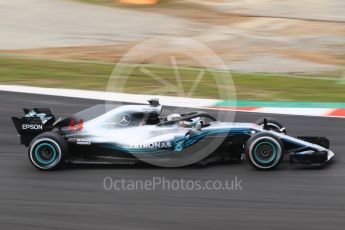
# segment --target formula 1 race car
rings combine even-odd
[[[82,111],[64,119],[56,119],[50,109],[44,108],[24,109],[25,116],[21,118],[12,117],[13,122],[20,136],[21,143],[29,147],[28,154],[31,163],[36,167],[42,170],[49,170],[57,168],[65,163],[92,163],[103,164],[144,162],[155,165],[167,167],[176,167],[195,164],[205,164],[217,161],[241,162],[245,157],[254,168],[265,170],[272,169],[278,166],[286,154],[291,164],[321,165],[329,161],[335,154],[329,150],[329,140],[323,137],[293,137],[286,135],[285,127],[274,119],[263,119],[255,124],[249,123],[220,122],[208,113],[201,111],[186,113],[174,113],[162,117],[162,106],[157,99],[150,99],[148,105],[125,105],[114,107],[107,105],[97,105]]]

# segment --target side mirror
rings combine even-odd
[[[196,130],[200,131],[202,127],[201,123],[199,121],[196,125]]]

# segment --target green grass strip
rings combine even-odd
[[[337,103],[327,102],[329,103],[321,102],[299,102],[293,101],[295,102],[279,101],[248,101],[240,100],[238,101],[223,101],[216,104],[215,106],[231,106],[252,107],[273,107],[294,108],[345,108],[345,103]]]
[[[320,81],[315,74],[310,78],[307,76],[271,74],[245,73],[240,73],[236,72],[230,73],[225,71],[182,67],[178,69],[181,79],[181,84],[185,93],[194,87],[193,85],[200,71],[204,71],[204,76],[200,84],[193,92],[191,97],[202,98],[211,98],[218,99],[227,100],[231,99],[218,96],[220,91],[224,92],[228,89],[226,85],[216,84],[215,79],[225,76],[232,77],[236,91],[236,98],[231,98],[232,100],[249,101],[247,102],[238,102],[244,106],[257,105],[257,100],[262,105],[272,106],[285,105],[290,107],[291,105],[305,107],[306,105],[319,108],[320,104],[315,102],[324,102],[321,107],[342,107],[345,100],[345,84],[341,84],[338,78],[334,78],[327,79],[327,76],[320,75]],[[0,84],[10,84],[34,86],[94,90],[104,91],[107,87],[108,81],[116,64],[76,60],[72,61],[30,58],[6,57],[0,55]],[[150,94],[151,91],[155,91],[157,95],[180,96],[176,94],[175,88],[168,89],[163,87],[161,83],[141,71],[143,67],[158,76],[176,86],[177,84],[174,70],[170,67],[146,65],[141,65],[134,68],[129,74],[129,76],[119,76],[119,80],[126,80],[126,87],[120,92],[142,94]],[[231,102],[224,102],[223,105],[232,105]],[[339,104],[332,104],[327,102],[341,103]],[[286,101],[292,101],[286,105]],[[295,101],[302,101],[296,104]]]

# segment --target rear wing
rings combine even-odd
[[[19,135],[20,135],[21,143],[28,146],[32,139],[39,134],[46,131],[49,131],[54,127],[55,117],[52,112],[49,108],[36,108],[30,109],[24,108],[23,110],[25,115],[20,118],[15,117],[11,117],[13,123]]]

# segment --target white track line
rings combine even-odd
[[[142,104],[151,98],[159,98],[162,105],[169,106],[195,108],[218,110],[223,110],[247,112],[280,114],[293,115],[310,116],[333,117],[329,115],[337,109],[319,108],[293,108],[271,107],[256,107],[249,111],[244,111],[239,107],[238,109],[221,107],[217,108],[210,108],[220,102],[222,100],[208,99],[204,99],[190,98],[167,96],[146,95],[122,93],[107,92],[86,90],[68,89],[34,87],[30,86],[8,85],[0,85],[0,91],[24,93],[44,95],[55,96],[79,98],[97,100],[116,101],[130,103],[138,103]],[[340,115],[335,117],[341,117]]]
[[[0,85],[0,91],[14,92],[23,93],[38,94],[43,95],[58,96],[78,98],[91,99],[97,100],[118,101],[130,103],[145,103],[148,99],[153,98],[159,98],[160,102],[165,105],[169,106],[188,107],[199,107],[197,108],[207,107],[215,104],[221,100],[207,99],[203,99],[189,98],[179,97],[165,96],[147,95],[135,94],[121,93],[107,92],[87,90],[68,89],[50,88],[33,87],[29,86],[9,85]]]

